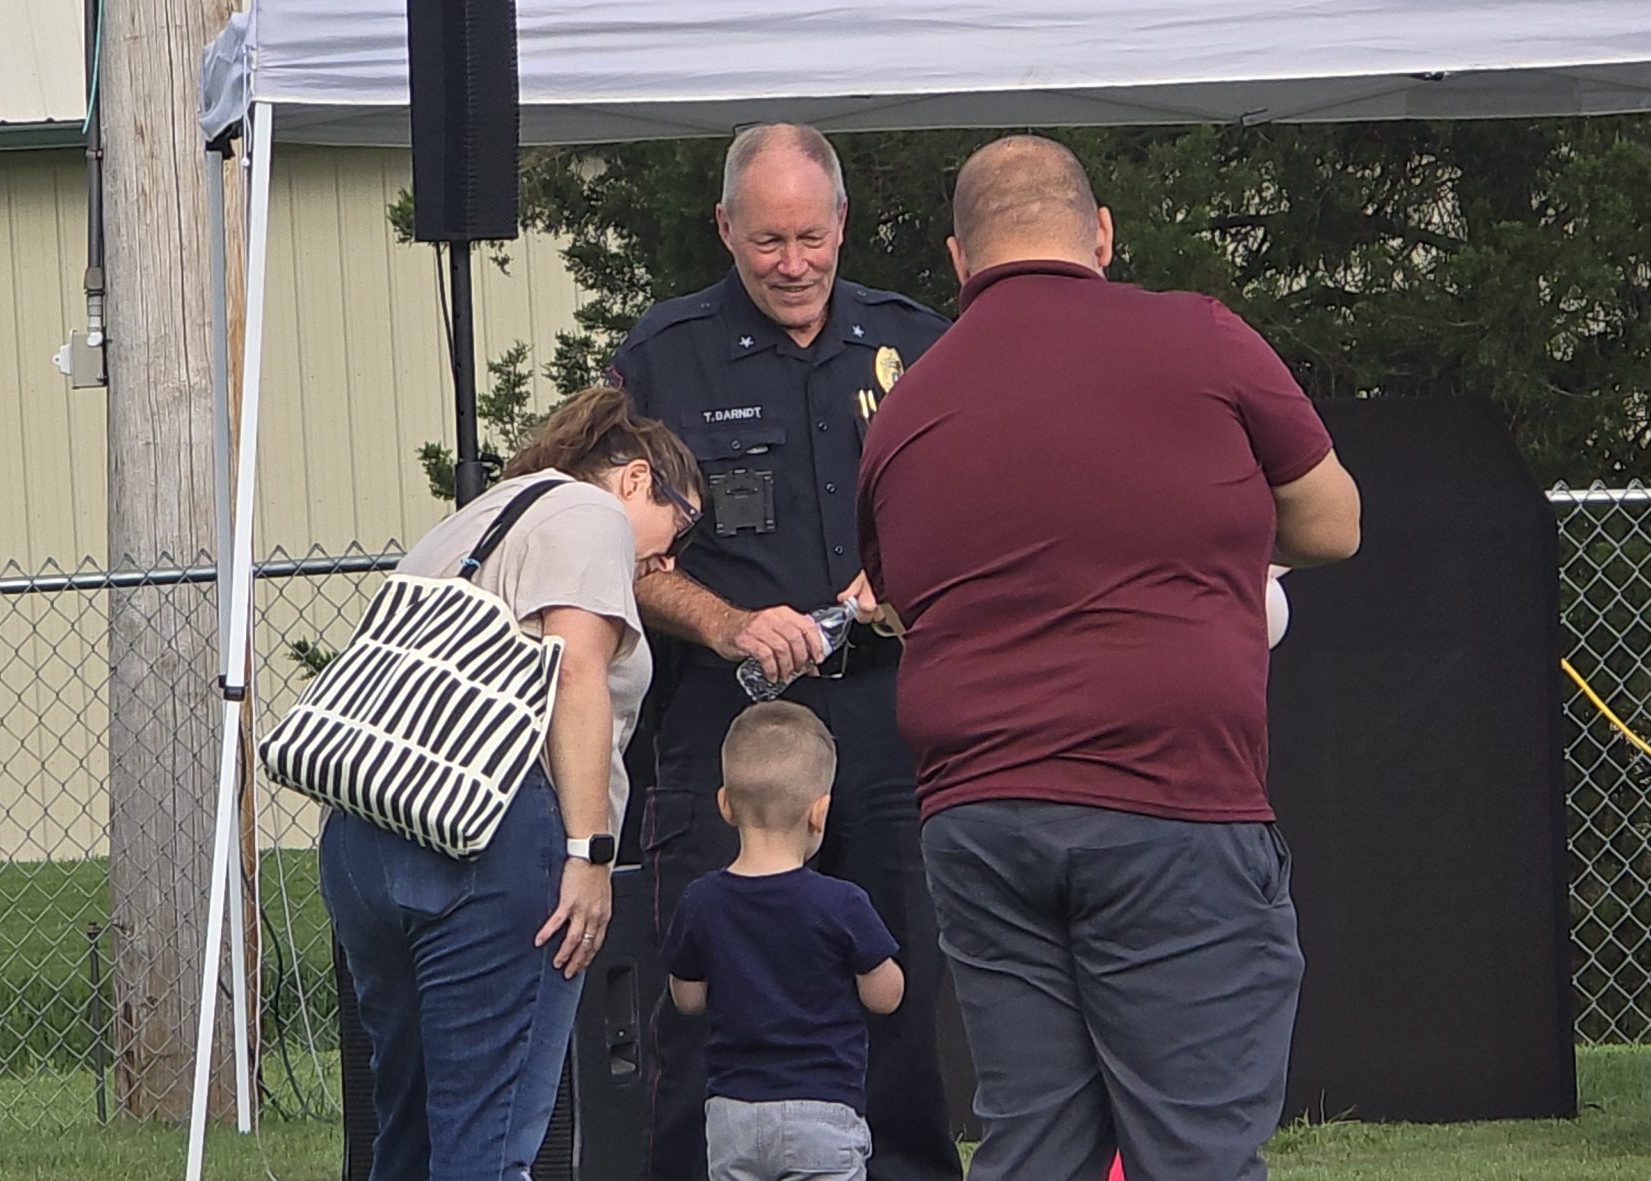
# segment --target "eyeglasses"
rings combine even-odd
[[[666,556],[674,559],[680,556],[693,540],[703,516],[702,510],[693,506],[684,496],[667,482],[656,470],[653,475],[655,486],[664,496],[685,518],[684,524],[679,528],[666,552]]]

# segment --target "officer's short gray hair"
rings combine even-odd
[[[773,123],[753,125],[739,132],[730,145],[725,160],[721,198],[724,209],[731,211],[737,190],[751,164],[765,151],[775,149],[792,149],[818,165],[832,182],[837,210],[841,210],[848,202],[840,161],[832,145],[817,129],[803,124]]]

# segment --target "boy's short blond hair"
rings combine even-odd
[[[807,708],[788,702],[775,701],[752,706],[734,719],[722,746],[723,785],[736,823],[743,827],[779,830],[793,829],[802,825],[812,803],[830,791],[837,763],[834,738],[818,717]]]

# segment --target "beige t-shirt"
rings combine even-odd
[[[604,489],[577,480],[543,494],[515,524],[473,577],[474,584],[503,598],[528,634],[541,635],[541,612],[552,607],[576,607],[623,623],[624,631],[608,673],[614,728],[610,775],[610,832],[619,833],[630,790],[623,757],[653,672],[651,654],[642,632],[634,591],[636,558],[634,534],[621,503]],[[509,501],[519,492],[539,481],[566,477],[552,470],[500,482],[466,507],[435,526],[400,561],[397,572],[424,577],[456,576],[462,562]]]

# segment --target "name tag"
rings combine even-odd
[[[714,424],[730,422],[754,421],[762,419],[762,406],[707,410],[702,412],[704,420],[707,424]]]

